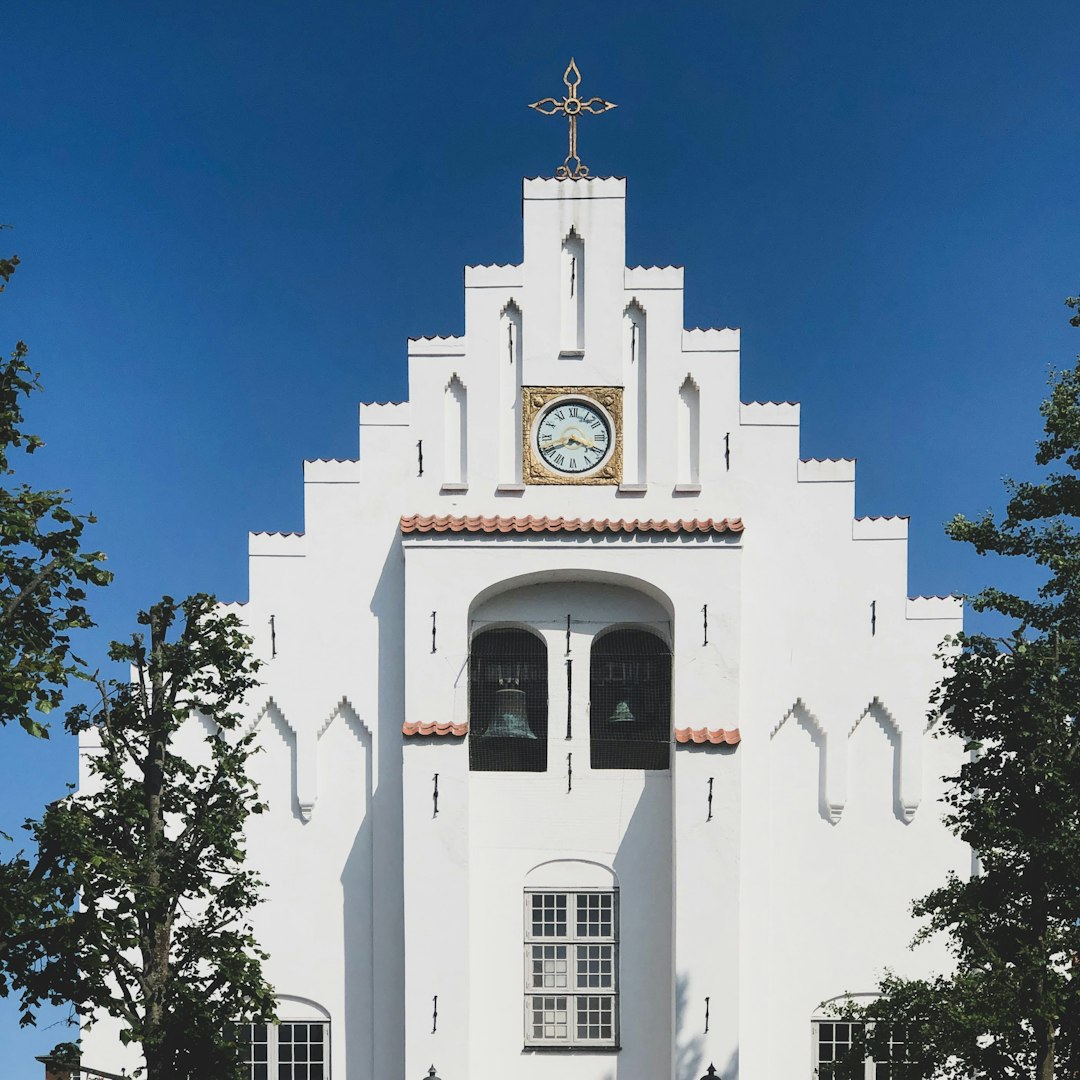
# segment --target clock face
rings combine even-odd
[[[589,474],[604,464],[610,455],[614,444],[610,420],[599,406],[585,399],[562,399],[547,407],[541,414],[537,422],[535,436],[537,453],[548,469],[560,474],[571,476]]]

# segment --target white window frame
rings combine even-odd
[[[251,1035],[256,1027],[265,1027],[267,1031],[267,1039],[266,1072],[267,1080],[279,1080],[279,1065],[291,1064],[279,1060],[279,1035],[282,1026],[293,1027],[300,1025],[321,1027],[323,1031],[322,1048],[323,1046],[322,1075],[318,1080],[330,1080],[331,1073],[330,1062],[330,1022],[326,1020],[317,1020],[308,1018],[295,1020],[286,1018],[276,1022],[254,1023],[242,1025]],[[305,1075],[298,1075],[296,1068],[291,1069],[293,1075],[286,1080],[311,1080],[309,1066],[311,1062],[299,1062],[293,1061],[292,1066],[301,1066],[300,1072]],[[249,1051],[246,1063],[250,1080],[256,1080],[256,1066],[265,1063],[252,1060],[253,1056]],[[257,1045],[252,1037],[246,1045],[253,1047]],[[304,1045],[310,1045],[306,1039]]]
[[[820,1066],[831,1062],[824,1063],[820,1060],[821,1038],[820,1025],[859,1027],[865,1027],[865,1022],[828,1018],[817,1018],[812,1021],[813,1073],[815,1080],[819,1075]],[[877,1062],[871,1057],[864,1059],[864,1080],[892,1080],[891,1064],[901,1063]],[[850,1046],[850,1040],[844,1040],[843,1045]],[[904,1046],[903,1041],[897,1041],[897,1045]],[[833,1046],[838,1041],[833,1039]]]
[[[620,1044],[619,1009],[619,892],[617,888],[538,886],[525,888],[523,909],[524,923],[524,1044],[527,1049],[618,1049]],[[548,946],[565,949],[566,986],[536,987],[534,979],[534,948]],[[533,897],[539,895],[557,896],[565,899],[566,924],[564,934],[533,934]],[[536,1036],[534,1028],[534,998],[566,999],[566,1037]],[[578,934],[578,898],[610,897],[610,934]],[[589,947],[610,949],[610,986],[577,986],[579,960],[588,964],[591,959],[582,952]],[[588,998],[599,999],[597,1013],[610,1013],[610,1037],[591,1037],[579,1035],[578,1003]],[[586,978],[603,978],[603,974],[586,972]],[[602,957],[594,961],[602,965],[605,961]]]

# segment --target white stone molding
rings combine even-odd
[[[274,698],[270,697],[257,712],[254,719],[244,732],[245,735],[255,731],[266,719],[277,728],[287,745],[291,742],[289,749],[291,760],[290,772],[293,778],[294,790],[290,793],[293,801],[299,808],[302,820],[307,821],[310,815],[305,816],[303,804],[300,799],[300,790],[301,760],[303,759],[301,735],[289,720]]]
[[[848,753],[847,740],[840,732],[837,737],[832,737],[820,719],[807,707],[801,697],[786,711],[769,736],[774,738],[783,725],[792,717],[807,730],[818,746],[821,755],[819,777],[819,803],[822,813],[831,824],[838,824],[847,802],[847,785]]]
[[[849,737],[866,717],[870,716],[884,728],[891,728],[897,737],[899,762],[897,790],[895,794],[897,816],[906,823],[911,823],[922,801],[923,779],[923,734],[920,723],[909,724],[906,731],[890,710],[875,696],[861,713],[852,726]]]

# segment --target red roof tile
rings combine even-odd
[[[402,533],[518,533],[652,533],[656,532],[718,534],[742,532],[745,527],[739,518],[677,520],[657,519],[640,520],[582,519],[575,518],[526,516],[516,517],[481,517],[427,516],[420,514],[401,517],[400,526]]]
[[[683,729],[676,729],[674,733],[676,742],[680,744],[685,744],[689,743],[700,744],[708,743],[714,745],[737,745],[741,740],[740,729],[718,729],[710,730],[705,728],[693,729],[688,727]]]
[[[464,737],[468,732],[468,723],[456,724],[449,722],[406,722],[401,726],[404,736],[445,736]]]

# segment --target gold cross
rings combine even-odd
[[[569,134],[569,152],[563,164],[556,169],[556,178],[589,178],[589,169],[581,162],[577,152],[577,120],[580,113],[600,114],[616,107],[615,104],[597,96],[587,100],[579,99],[577,90],[581,80],[580,73],[572,57],[564,75],[567,94],[562,100],[548,97],[540,100],[528,106],[546,115],[565,114],[568,120]]]

